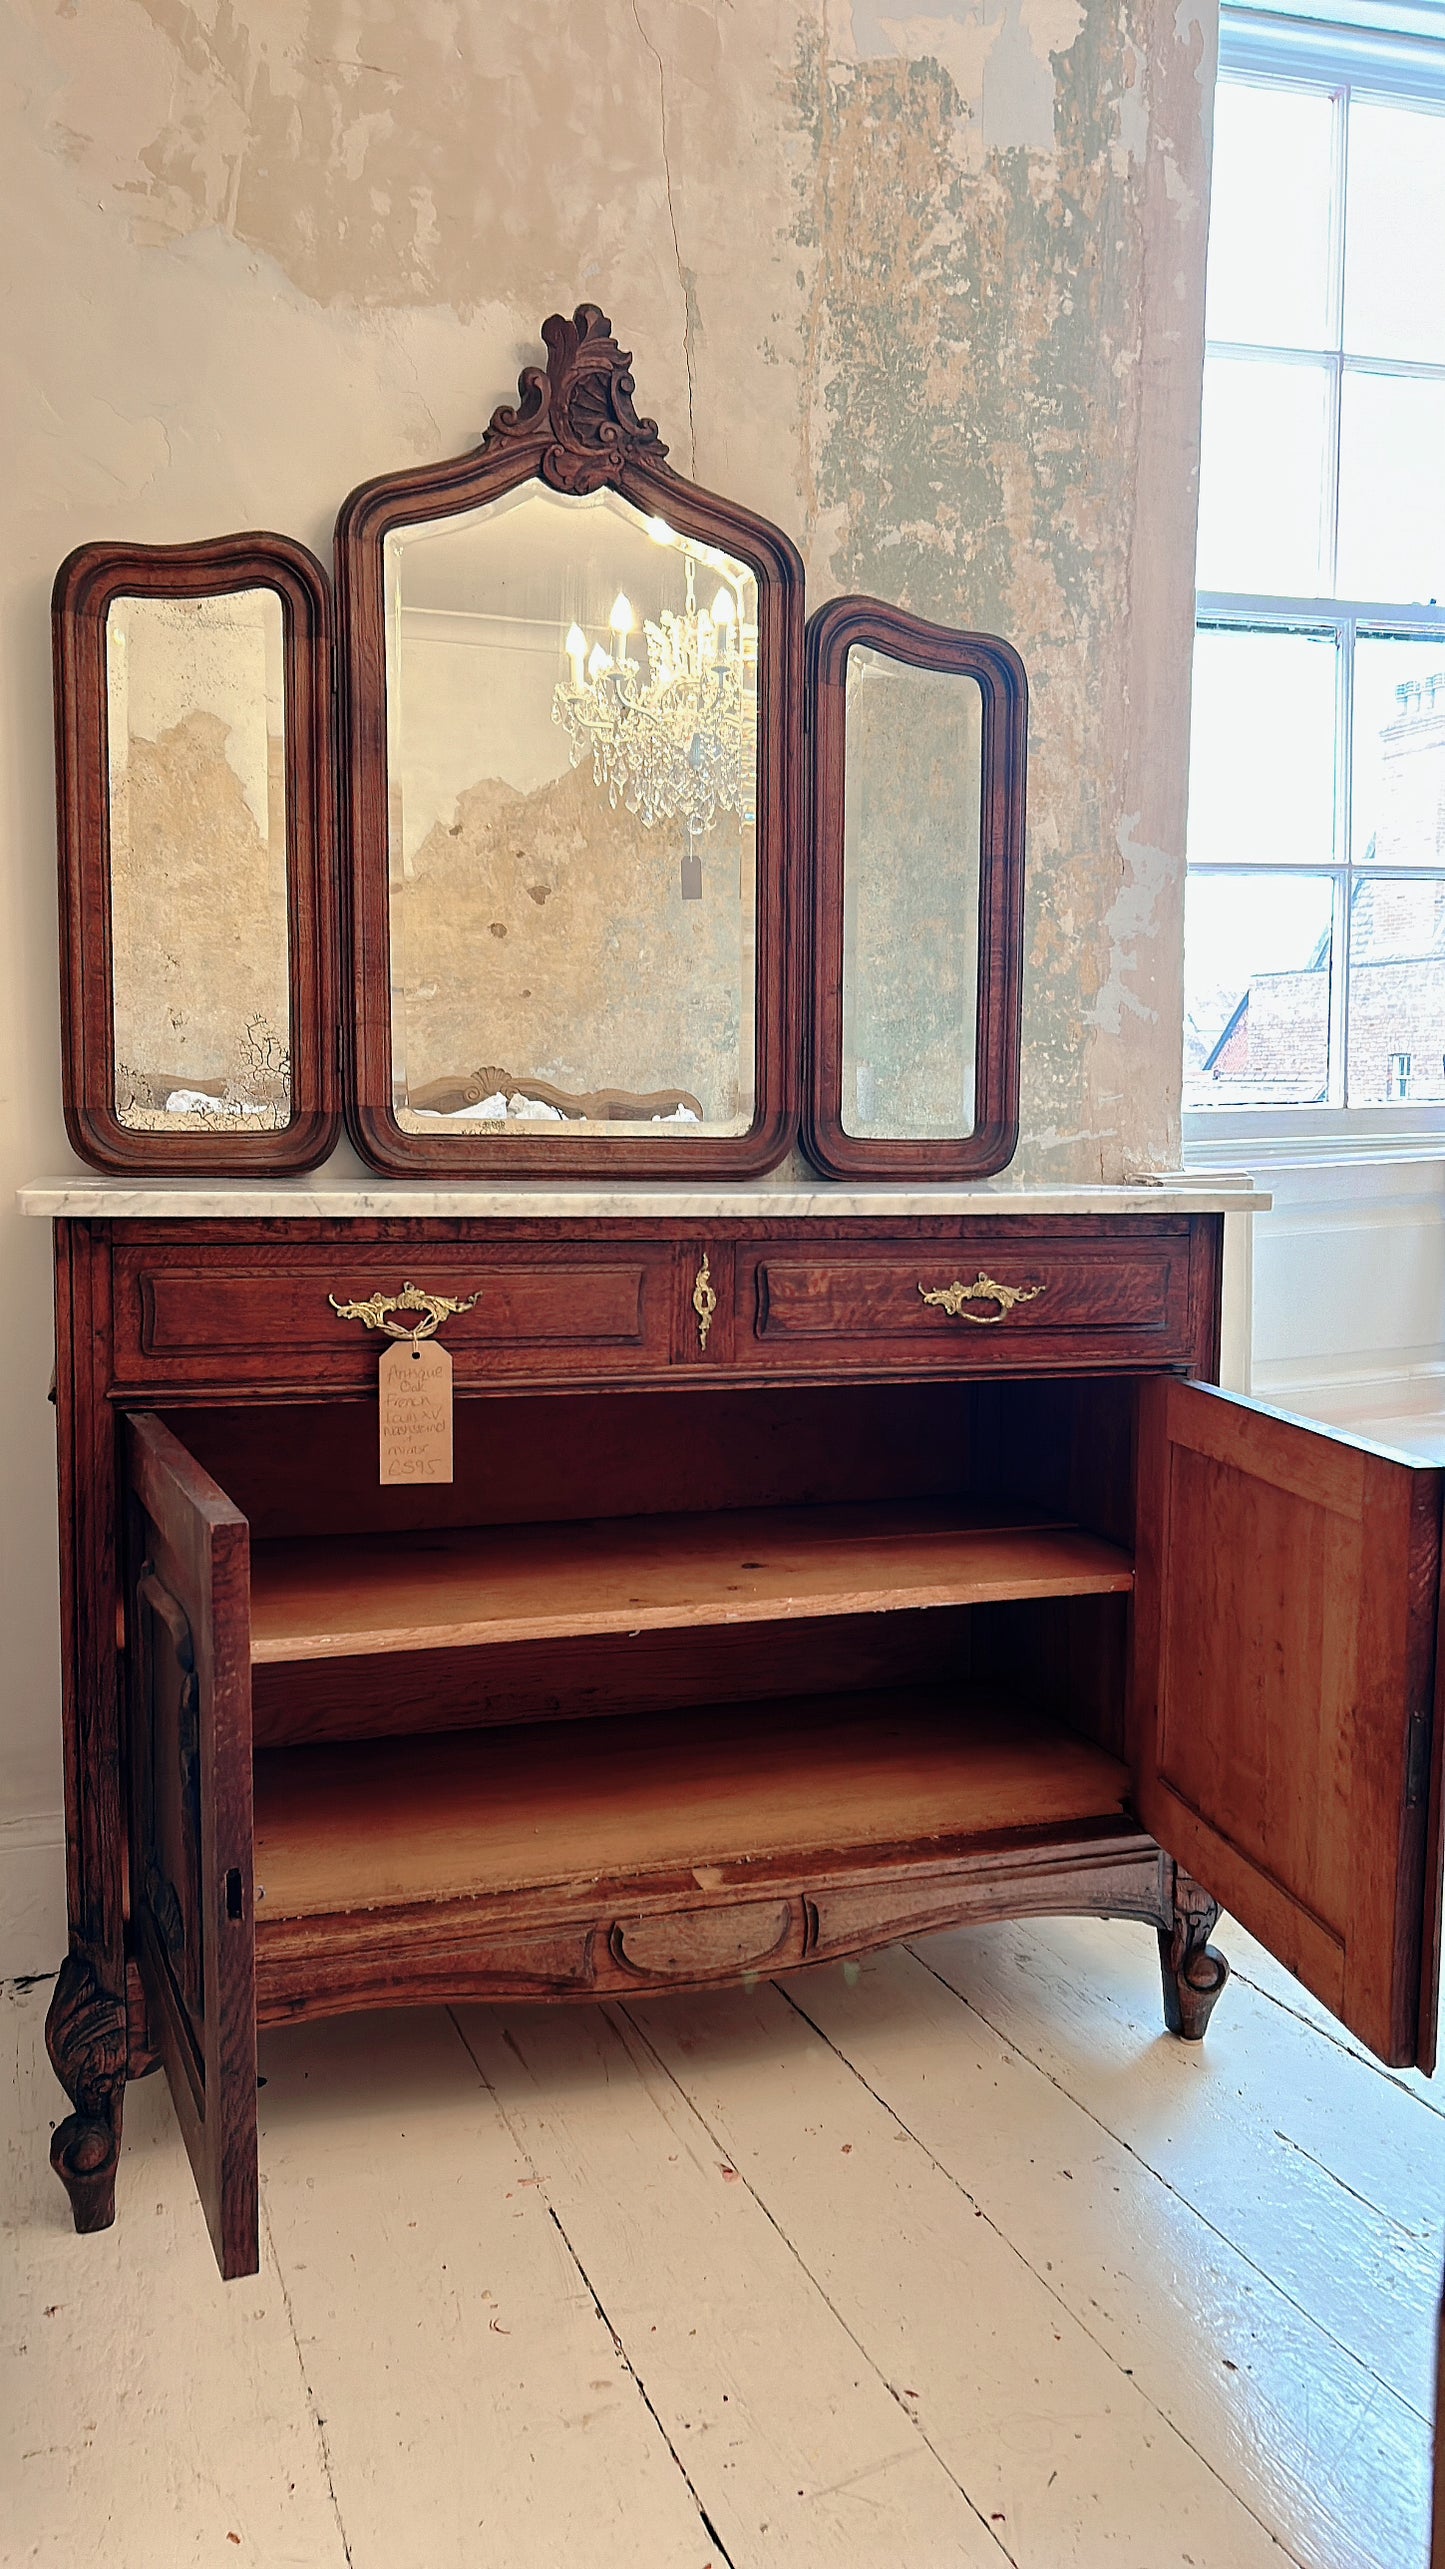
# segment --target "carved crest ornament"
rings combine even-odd
[[[668,450],[653,420],[638,417],[633,406],[632,356],[618,347],[609,318],[595,305],[583,303],[570,319],[555,313],[542,323],[542,336],[549,353],[546,367],[527,366],[519,375],[519,402],[496,409],[482,443],[482,452],[521,448],[542,450],[536,468],[543,480],[560,492],[582,496],[618,479],[627,464],[664,465]]]

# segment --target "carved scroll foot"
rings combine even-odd
[[[72,1952],[62,1966],[47,2017],[46,2040],[51,2064],[75,2111],[57,2126],[51,2141],[51,2163],[66,2188],[77,2232],[90,2233],[112,2225],[127,2059],[126,2011],[123,2002],[103,1989],[90,1963]]]
[[[1177,1866],[1174,1878],[1174,1919],[1172,1927],[1159,1930],[1165,2023],[1170,2032],[1188,2041],[1203,2040],[1213,2008],[1229,1976],[1228,1962],[1208,1941],[1220,1915],[1219,1904]]]

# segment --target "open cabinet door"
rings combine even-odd
[[[258,2237],[248,1530],[247,1521],[171,1433],[156,1419],[142,1414],[127,1421],[132,1550],[127,1619],[132,1779],[131,1931],[155,2042],[164,2065],[222,2274],[228,2278],[257,2271]]]
[[[1161,1378],[1141,1386],[1131,1759],[1137,1812],[1157,1841],[1387,2064],[1432,2068],[1439,1931],[1439,1725],[1434,1716],[1443,1473],[1195,1384]]]

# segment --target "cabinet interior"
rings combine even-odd
[[[377,1484],[375,1409],[353,1402],[188,1409],[165,1422],[250,1522],[257,1933],[295,1921],[569,1884],[762,1875],[818,1851],[845,1864],[1117,1815],[1129,1800],[1122,1739],[1127,1613],[1133,1581],[1134,1382],[1112,1379],[470,1398],[457,1402],[453,1483],[386,1490]]]

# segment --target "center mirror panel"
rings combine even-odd
[[[605,488],[577,498],[531,480],[463,514],[395,529],[385,539],[392,1075],[395,1118],[404,1132],[463,1141],[480,1133],[527,1138],[744,1136],[753,1122],[757,937],[758,583],[751,565]]]
[[[655,424],[634,409],[631,362],[594,306],[543,323],[548,364],[523,370],[516,404],[499,407],[475,453],[370,482],[347,500],[337,527],[355,1015],[352,1134],[377,1168],[449,1179],[693,1180],[756,1177],[785,1157],[800,1124],[800,898],[804,822],[802,565],[788,539],[764,520],[673,472]]]

